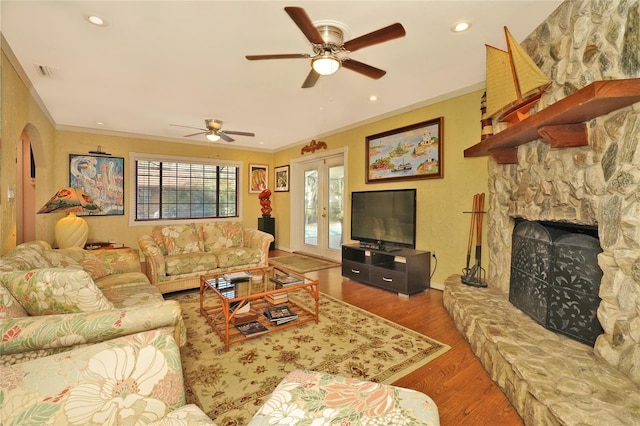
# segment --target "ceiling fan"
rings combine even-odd
[[[230,142],[235,140],[228,135],[250,136],[254,138],[255,134],[250,132],[233,131],[227,130],[222,131],[222,126],[223,122],[221,120],[213,119],[204,119],[206,128],[200,128],[196,127],[171,124],[173,126],[197,129],[202,131],[185,135],[183,137],[190,137],[205,134],[207,139],[212,142],[216,142],[220,139]]]
[[[308,88],[313,87],[321,75],[329,75],[335,73],[341,66],[374,79],[378,79],[385,75],[386,71],[374,67],[350,58],[346,54],[369,46],[405,36],[405,29],[399,22],[345,42],[343,41],[344,31],[336,25],[326,24],[315,25],[302,7],[285,7],[286,12],[310,42],[313,48],[313,55],[304,53],[294,54],[245,55],[247,60],[311,58],[311,69],[301,88]]]

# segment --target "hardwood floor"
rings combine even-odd
[[[400,324],[406,327],[449,345],[452,349],[421,368],[397,381],[395,385],[420,391],[430,396],[438,406],[440,415],[441,425],[523,425],[522,421],[508,400],[499,388],[490,378],[466,341],[457,330],[442,303],[442,292],[434,289],[405,298],[392,293],[346,279],[342,277],[340,267],[305,274],[320,280],[320,291]],[[276,251],[270,252],[270,257],[288,253]]]

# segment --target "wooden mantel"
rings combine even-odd
[[[541,110],[520,122],[514,124],[502,131],[464,150],[464,157],[473,157],[489,155],[501,164],[517,163],[517,147],[521,145],[542,137],[555,148],[583,146],[588,144],[586,125],[586,121],[633,104],[640,101],[640,78],[634,79],[606,80],[594,82],[569,96]]]

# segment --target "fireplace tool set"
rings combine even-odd
[[[462,276],[461,280],[463,284],[476,287],[487,287],[485,279],[486,270],[481,265],[482,237],[482,222],[484,211],[484,193],[474,194],[473,201],[473,206],[471,212],[471,220],[468,243],[468,248],[466,258],[466,266],[462,271]],[[474,227],[476,236],[475,257],[475,263],[472,267],[470,264],[471,258],[471,252],[473,243]]]

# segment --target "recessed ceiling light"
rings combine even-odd
[[[100,126],[104,125],[104,123],[100,121],[98,121],[97,120],[96,125],[100,125]]]
[[[98,26],[104,26],[107,24],[106,23],[103,19],[98,16],[94,15],[90,15],[86,16],[86,18],[90,23],[95,25]]]
[[[469,21],[461,21],[454,24],[451,29],[454,32],[463,32],[467,30],[471,27],[471,22]]]
[[[369,98],[370,101],[373,102],[377,101],[378,99],[379,98],[375,95],[371,95]]]

